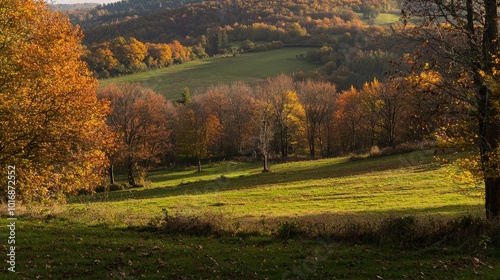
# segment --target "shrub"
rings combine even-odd
[[[370,154],[371,156],[376,155],[382,154],[381,153],[381,151],[378,146],[372,146],[370,149]]]
[[[317,238],[357,244],[375,244],[400,248],[422,248],[430,246],[452,246],[461,247],[465,250],[482,250],[488,248],[500,248],[500,223],[492,222],[469,215],[448,220],[431,218],[423,219],[418,219],[412,216],[393,217],[378,221],[362,222],[354,221],[332,222],[323,218],[319,221],[301,220],[297,222],[281,222],[276,235],[282,238],[290,238],[298,236],[306,238]]]
[[[95,188],[95,192],[97,193],[101,193],[106,191],[106,187],[104,186],[98,186]]]
[[[167,211],[163,209],[163,216],[152,219],[148,224],[147,229],[169,234],[183,234],[199,236],[248,235],[273,235],[278,238],[286,239],[297,238],[306,238],[326,240],[356,244],[373,244],[406,249],[413,249],[440,246],[449,246],[460,247],[468,251],[484,250],[490,248],[500,248],[500,223],[488,221],[477,217],[465,216],[448,220],[431,218],[419,219],[412,216],[393,217],[378,221],[356,221],[350,220],[334,222],[323,217],[319,219],[296,219],[292,221],[282,221],[272,225],[267,222],[265,215],[260,218],[261,230],[244,226],[237,220],[228,219],[227,214],[217,213],[205,213],[201,216],[176,214],[171,216]]]
[[[283,223],[281,222],[277,231],[277,235],[279,238],[288,239],[296,237],[300,235],[301,235],[301,233],[299,229],[299,227],[296,222],[290,222],[286,221]]]
[[[108,185],[108,190],[110,191],[114,191],[123,190],[124,188],[124,186],[122,185],[115,184],[112,184]]]
[[[404,143],[397,145],[394,147],[387,147],[383,149],[382,150],[380,154],[381,155],[389,155],[406,153],[421,150],[422,148],[421,146],[416,144],[410,143]]]
[[[179,233],[190,234],[198,236],[206,236],[212,234],[215,230],[212,224],[208,221],[206,221],[194,215],[190,216],[184,216],[177,213],[174,215],[169,215],[168,211],[164,210],[164,218],[160,221],[159,228],[161,232],[172,234],[177,234]]]
[[[407,247],[409,245],[415,244],[415,238],[419,238],[416,234],[417,228],[418,227],[417,220],[412,216],[405,216],[407,217],[389,218],[383,221],[382,221],[377,231],[378,238],[380,243],[389,244],[399,244],[399,246]]]

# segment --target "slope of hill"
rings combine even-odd
[[[71,10],[67,12],[73,24],[77,24],[83,27],[83,29],[88,31],[97,26],[104,26],[130,20],[132,18],[136,18],[140,15],[144,15],[150,13],[155,13],[167,9],[179,7],[190,4],[202,2],[202,0],[123,0],[118,2],[100,5],[96,4],[90,4],[92,8],[83,11],[74,5],[55,5],[64,10]],[[78,5],[83,5],[86,7],[91,7],[87,4],[75,4]]]
[[[184,87],[189,87],[192,91],[197,89],[202,90],[213,84],[220,83],[228,83],[238,81],[245,81],[249,83],[253,83],[261,80],[267,77],[282,73],[304,72],[307,73],[319,67],[302,60],[297,60],[295,56],[306,52],[312,48],[284,48],[270,51],[244,54],[234,56],[218,57],[193,61],[170,67],[108,79],[101,80],[99,85],[104,86],[111,83],[138,82],[162,94],[168,99],[178,99]]]

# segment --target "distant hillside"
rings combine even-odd
[[[113,3],[100,5],[94,9],[96,15],[100,14],[113,15],[127,15],[133,13],[155,12],[164,9],[178,7],[186,5],[193,3],[198,3],[203,1],[201,0],[122,0],[122,1]]]
[[[380,80],[390,69],[390,61],[399,58],[405,50],[401,48],[401,38],[397,36],[399,12],[396,0],[272,0],[268,1],[256,0],[222,0],[188,4],[180,1],[168,3],[181,7],[160,9],[154,12],[146,11],[155,7],[165,7],[158,1],[135,0],[131,1],[98,6],[86,15],[92,19],[82,21],[80,25],[84,31],[84,42],[88,47],[89,53],[86,60],[97,77],[104,78],[150,70],[220,54],[233,54],[259,50],[263,43],[293,46],[315,46],[318,50],[312,50],[303,55],[303,59],[323,67],[313,74],[319,79],[327,80],[335,84],[339,90],[349,89],[352,85],[360,89],[366,81],[372,81],[375,77]],[[98,11],[97,18],[92,18],[92,14]]]
[[[121,22],[128,19],[137,17],[144,14],[156,12],[171,8],[175,8],[194,3],[199,3],[203,0],[121,0],[123,1],[107,4],[99,5],[93,4],[94,6],[84,12],[80,11],[74,12],[75,10],[67,12],[73,24],[77,24],[88,30],[96,26],[103,25],[107,25],[113,23]]]
[[[175,39],[182,40],[187,36],[196,37],[206,33],[207,29],[230,27],[263,23],[279,28],[283,28],[292,23],[299,22],[301,26],[314,25],[316,21],[331,20],[328,24],[334,26],[336,22],[332,21],[334,16],[343,21],[350,21],[355,17],[354,13],[362,14],[363,19],[373,18],[382,12],[388,12],[399,13],[397,2],[390,0],[342,0],[338,1],[326,0],[316,0],[313,5],[307,0],[277,0],[271,1],[251,0],[187,1],[174,1],[168,5],[164,4],[160,5],[160,0],[129,0],[97,7],[89,13],[93,16],[88,20],[77,22],[86,31],[85,43],[89,44],[107,41],[119,36],[126,37],[130,36],[142,41],[166,43]]]

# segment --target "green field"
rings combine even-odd
[[[401,18],[401,15],[397,14],[387,13],[381,13],[374,19],[373,24],[376,25],[383,25],[395,23],[399,22]]]
[[[381,13],[374,19],[363,19],[363,15],[362,13],[358,13],[359,18],[362,19],[363,22],[368,25],[387,25],[400,22],[401,16],[400,14],[388,13]]]
[[[51,207],[31,207],[18,221],[17,276],[8,279],[220,279],[404,279],[497,279],[500,272],[500,252],[497,247],[488,247],[492,241],[484,238],[484,245],[469,244],[465,247],[438,245],[402,249],[397,243],[346,243],[325,237],[310,238],[298,237],[285,240],[275,237],[284,222],[321,226],[329,224],[344,230],[363,223],[410,215],[423,220],[429,219],[444,220],[465,215],[483,217],[482,199],[465,195],[447,175],[448,167],[435,162],[429,150],[397,155],[356,159],[342,158],[296,161],[271,165],[272,173],[262,174],[259,162],[224,161],[205,166],[205,172],[196,172],[196,167],[153,172],[146,178],[146,187],[77,197],[66,205]],[[152,229],[164,215],[166,210],[171,215],[180,214],[186,217],[208,217],[212,223],[231,228],[242,227],[241,235],[236,231],[220,236],[163,233]]]
[[[134,223],[133,218],[147,219],[159,214],[163,208],[171,213],[180,212],[187,214],[221,213],[243,221],[254,221],[263,216],[272,220],[278,220],[284,217],[311,217],[329,214],[335,217],[373,215],[443,215],[482,214],[481,199],[463,195],[445,173],[443,168],[436,163],[431,156],[421,152],[409,154],[353,161],[344,158],[339,158],[292,162],[273,166],[271,174],[262,174],[260,163],[225,162],[209,165],[199,174],[194,168],[180,171],[162,171],[149,173],[145,189],[136,189],[100,194],[90,197],[77,197],[71,206],[75,212],[81,210],[82,219],[90,211],[91,219],[95,218],[95,213],[98,209],[107,208],[106,215],[113,215],[117,217],[127,217],[129,223]]]
[[[193,61],[183,64],[135,74],[108,79],[100,80],[100,85],[104,86],[111,83],[138,82],[162,94],[168,99],[172,100],[178,98],[182,92],[184,87],[189,87],[192,93],[196,93],[196,90],[202,90],[213,84],[222,83],[229,83],[237,81],[245,81],[251,84],[262,80],[268,77],[282,73],[290,73],[302,71],[306,73],[319,67],[305,61],[296,59],[296,55],[307,52],[311,48],[282,48],[282,49],[253,53],[239,54],[235,56],[217,57]]]

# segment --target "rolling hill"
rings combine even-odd
[[[296,55],[306,52],[312,48],[295,48],[291,47],[277,50],[244,54],[233,56],[222,56],[188,62],[183,64],[165,68],[108,79],[100,80],[100,85],[105,86],[112,83],[118,84],[128,82],[137,82],[162,94],[168,99],[175,99],[179,97],[184,87],[189,87],[192,92],[205,89],[211,85],[219,83],[229,83],[237,81],[244,81],[252,84],[268,77],[282,73],[289,73],[300,72],[309,73],[318,67],[303,60],[296,59]]]

